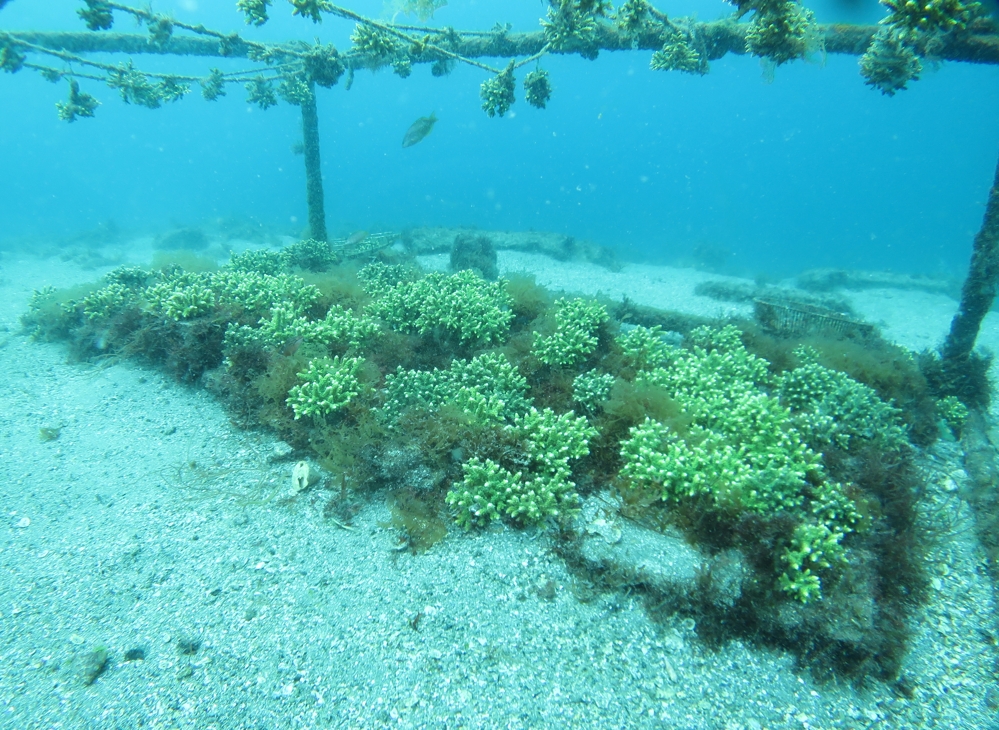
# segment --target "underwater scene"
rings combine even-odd
[[[0,727],[21,729],[546,728],[675,728],[684,730],[999,729],[999,410],[993,397],[999,323],[999,7],[994,0],[529,0],[222,0],[0,0],[0,493],[4,509],[0,535]]]

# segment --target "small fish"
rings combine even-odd
[[[412,146],[423,140],[432,130],[437,119],[433,111],[430,116],[417,119],[408,129],[403,139],[402,146],[404,148]]]
[[[349,247],[357,244],[361,242],[366,239],[369,235],[367,231],[360,230],[354,233],[347,238],[344,243],[344,247]]]
[[[279,353],[283,356],[290,357],[294,355],[304,341],[304,336],[298,336],[287,343],[279,349]]]

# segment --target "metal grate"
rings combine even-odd
[[[851,319],[832,310],[807,304],[756,298],[754,302],[756,319],[766,329],[782,335],[797,335],[829,330],[842,334],[867,336],[873,334],[875,328],[871,324]]]

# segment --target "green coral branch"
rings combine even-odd
[[[579,503],[574,484],[570,479],[570,462],[589,454],[588,442],[598,433],[583,418],[571,413],[557,415],[550,409],[539,410],[532,408],[515,418],[513,423],[504,427],[506,434],[520,446],[529,465],[528,471],[512,472],[495,461],[474,457],[464,466],[464,479],[452,487],[446,498],[447,503],[456,508],[456,521],[465,529],[484,526],[491,520],[504,516],[524,525],[537,525],[550,518],[557,518],[574,512]]]
[[[87,118],[93,117],[96,109],[100,103],[92,96],[80,91],[78,82],[74,79],[69,79],[69,96],[66,102],[56,102],[57,110],[59,118],[65,121],[72,122],[80,117]]]
[[[443,333],[454,337],[463,345],[484,345],[500,343],[506,339],[513,316],[510,307],[512,300],[503,282],[488,282],[469,269],[449,276],[436,271],[415,282],[401,282],[384,293],[369,306],[370,315],[382,318],[391,327],[400,331],[417,334]]]
[[[289,390],[287,404],[293,409],[296,421],[305,415],[316,419],[323,419],[346,407],[363,390],[357,377],[363,364],[363,358],[357,357],[340,358],[340,357],[317,359],[310,361],[306,370],[297,375],[303,382]]]
[[[388,420],[394,420],[411,408],[420,408],[433,412],[447,405],[455,406],[483,424],[498,424],[511,421],[529,407],[527,381],[504,355],[497,353],[486,353],[468,361],[455,360],[447,370],[422,371],[401,369],[386,376],[384,413]]]
[[[834,445],[848,452],[860,440],[891,454],[904,448],[908,438],[897,409],[881,400],[872,389],[842,373],[819,366],[816,352],[802,347],[794,351],[800,365],[775,378],[770,375],[765,361],[747,352],[734,326],[715,330],[700,328],[690,333],[686,350],[666,347],[652,330],[636,329],[617,338],[628,363],[639,368],[637,380],[664,388],[689,419],[682,433],[650,418],[632,428],[620,447],[623,466],[618,474],[623,488],[648,490],[673,505],[694,501],[730,519],[748,511],[768,518],[784,514],[797,522],[783,555],[784,570],[777,580],[780,588],[803,602],[821,596],[821,572],[845,562],[844,538],[862,525],[860,511],[843,486],[829,479],[817,449]]]
[[[550,366],[564,367],[579,364],[595,351],[599,343],[599,329],[609,318],[606,308],[594,300],[560,298],[554,305],[556,329],[554,333],[546,337],[539,338],[534,349],[538,360]]]

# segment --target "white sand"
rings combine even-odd
[[[126,361],[103,368],[67,363],[63,345],[32,342],[18,332],[17,321],[33,288],[92,280],[101,274],[53,261],[6,256],[0,271],[0,387],[0,497],[5,511],[0,530],[0,642],[0,726],[18,728],[600,727],[698,728],[724,730],[772,728],[985,728],[995,719],[983,702],[997,654],[982,633],[995,631],[992,595],[957,487],[964,475],[953,459],[940,462],[929,492],[955,521],[932,557],[934,599],[914,618],[915,642],[904,672],[916,695],[909,701],[875,682],[862,692],[837,683],[819,685],[780,652],[755,650],[736,641],[713,652],[700,644],[683,617],[653,624],[636,596],[607,592],[584,604],[573,595],[574,579],[539,534],[501,528],[467,536],[456,530],[424,556],[399,552],[383,494],[371,494],[352,531],[342,530],[321,515],[330,494],[316,487],[285,504],[293,460],[273,461],[274,440],[265,433],[239,431],[210,397]],[[502,270],[532,270],[542,284],[701,314],[725,314],[734,308],[692,294],[703,273],[647,266],[617,272],[504,252]],[[920,348],[940,342],[955,303],[913,292],[877,291],[849,295],[857,308],[905,346]],[[80,676],[86,656],[100,646],[109,652],[108,670],[88,687]],[[40,441],[42,427],[61,427],[58,441]],[[550,580],[557,586],[553,601],[540,597]],[[125,661],[125,653],[143,648],[145,660]],[[991,314],[986,343],[999,341]]]

